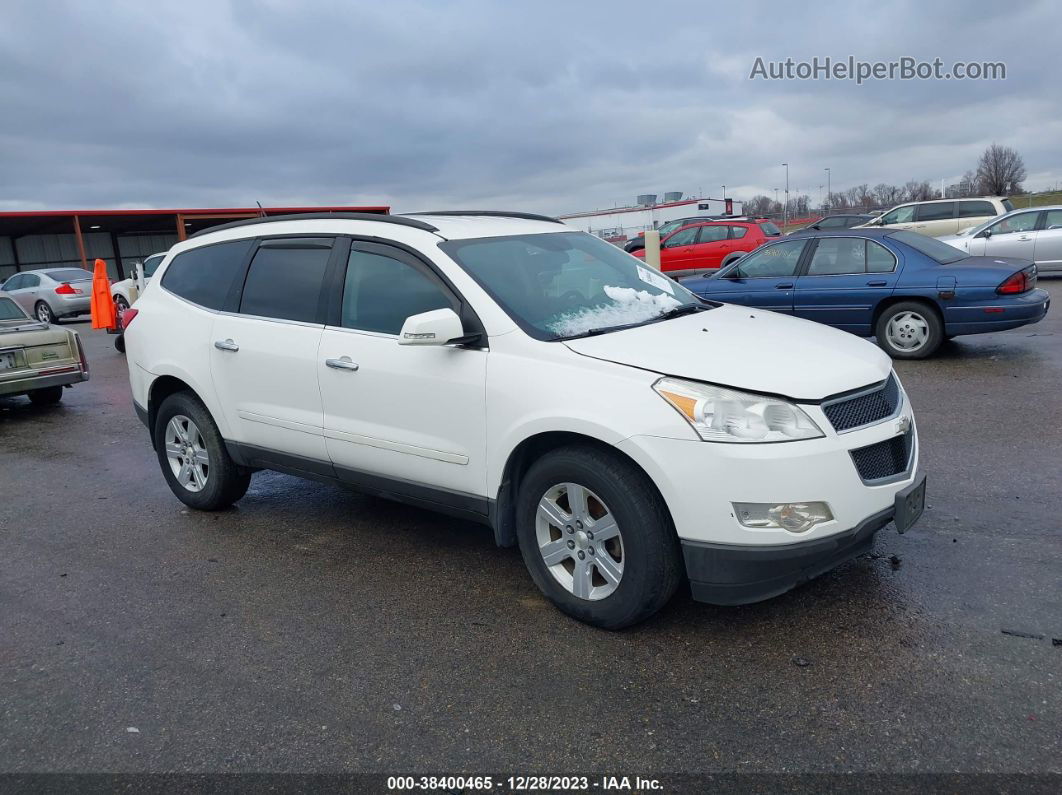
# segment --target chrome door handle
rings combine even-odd
[[[330,358],[325,360],[325,364],[330,368],[349,371],[356,371],[359,369],[359,365],[346,356],[338,358]]]
[[[223,340],[218,340],[214,342],[214,347],[219,350],[232,352],[236,352],[239,350],[239,346],[230,338]]]

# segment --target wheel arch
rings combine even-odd
[[[517,544],[515,507],[519,484],[530,466],[544,455],[553,450],[576,444],[594,448],[623,459],[643,475],[660,498],[670,518],[670,510],[653,478],[636,460],[614,445],[593,436],[573,431],[546,431],[527,436],[510,451],[503,469],[496,499],[491,503],[490,523],[494,531],[496,544],[501,547],[511,547]]]
[[[189,381],[177,375],[165,374],[157,377],[153,380],[148,388],[148,404],[147,408],[149,432],[151,436],[153,447],[155,442],[154,435],[155,424],[159,408],[168,397],[179,392],[185,391],[189,392],[202,402],[221,431],[221,425],[218,421],[218,416],[210,407],[208,402],[200,391],[195,388]]]
[[[944,315],[937,303],[931,299],[921,295],[905,295],[893,294],[880,301],[874,310],[871,322],[871,333],[876,333],[878,322],[887,309],[897,304],[904,303],[920,303],[934,312],[941,323],[942,328],[946,327]]]

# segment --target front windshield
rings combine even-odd
[[[528,334],[542,340],[562,339],[651,321],[680,306],[704,306],[703,302],[686,289],[615,246],[583,232],[561,232],[445,241],[439,246],[472,276]]]
[[[3,297],[0,300],[0,321],[20,320],[24,320],[28,319],[26,314],[22,310],[14,301],[9,298]]]

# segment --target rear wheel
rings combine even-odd
[[[52,324],[57,323],[57,319],[47,302],[41,301],[36,304],[35,311],[35,315],[40,322]]]
[[[581,445],[562,448],[546,454],[532,465],[521,483],[517,506],[517,531],[522,555],[534,582],[557,607],[574,618],[606,629],[619,629],[640,622],[658,611],[672,597],[682,578],[681,551],[665,505],[647,477],[627,460],[606,450]]]
[[[129,308],[129,304],[125,297],[120,294],[117,294],[114,299],[116,306],[117,311],[120,312],[125,310]]]
[[[888,307],[878,319],[875,330],[879,345],[892,357],[898,359],[920,359],[929,357],[939,348],[944,339],[943,328],[939,315],[933,308],[920,302],[908,301],[898,303]]]
[[[216,510],[227,507],[242,497],[249,486],[251,473],[234,462],[228,454],[218,428],[203,403],[189,392],[178,392],[166,398],[160,407],[156,419],[154,433],[156,451],[164,477],[174,494],[184,503],[199,510]]]
[[[49,405],[55,405],[61,401],[63,394],[63,386],[53,386],[32,391],[28,393],[28,397],[34,405],[44,406]]]

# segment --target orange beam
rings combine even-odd
[[[176,222],[177,238],[179,242],[186,240],[187,235],[186,235],[184,223],[184,217],[182,214],[178,213],[176,217]]]
[[[73,215],[73,224],[80,257],[84,269],[88,270],[87,258],[78,215]]]

